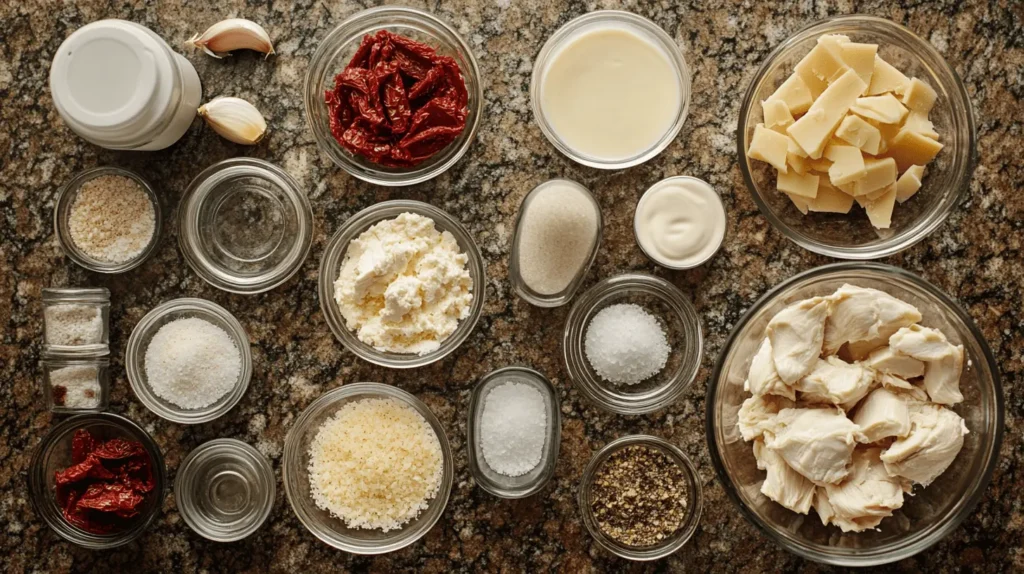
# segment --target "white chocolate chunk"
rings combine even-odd
[[[768,323],[766,331],[771,344],[773,358],[778,375],[784,382],[792,384],[810,372],[816,363],[821,352],[824,339],[825,323],[829,308],[829,300],[822,296],[795,302],[778,313]]]
[[[781,100],[773,100],[769,99],[762,102],[762,107],[765,127],[772,128],[781,133],[785,133],[785,129],[795,121],[785,102]]]
[[[899,95],[903,94],[908,83],[909,79],[901,72],[880,57],[876,55],[874,61],[874,69],[871,81],[865,93],[869,96],[892,92]]]
[[[914,165],[923,166],[931,162],[944,146],[940,143],[924,135],[903,128],[890,143],[886,154],[895,160],[899,171],[904,171]]]
[[[846,65],[855,70],[859,76],[866,85],[870,85],[875,65],[874,61],[878,47],[876,44],[869,44],[848,42],[841,44],[842,58]]]
[[[820,178],[817,196],[809,202],[808,207],[809,211],[816,212],[848,214],[852,207],[854,201],[853,197],[835,188],[824,178]]]
[[[891,186],[885,194],[878,198],[869,202],[865,207],[866,212],[872,225],[878,229],[888,229],[891,225],[892,215],[896,201],[896,190],[895,186]]]
[[[924,166],[910,166],[897,180],[897,193],[896,198],[899,203],[903,203],[915,194],[921,188]]]
[[[791,114],[801,114],[807,111],[810,107],[815,99],[808,87],[801,77],[797,74],[793,74],[782,83],[771,96],[769,96],[768,100],[776,99],[785,102]]]
[[[914,77],[907,85],[902,100],[903,104],[911,110],[927,115],[934,105],[937,98],[937,94],[934,89],[926,83]]]
[[[867,175],[863,156],[861,150],[857,147],[846,145],[829,144],[823,155],[833,162],[828,171],[830,181],[832,185],[844,185],[861,179]]]
[[[896,182],[893,182],[888,185],[875,191],[869,193],[860,197],[866,202],[864,203],[869,203],[878,199],[891,191],[896,188]]]
[[[777,189],[786,193],[812,199],[817,195],[819,176],[808,174],[800,174],[793,171],[786,173],[781,172],[777,174]]]
[[[767,128],[762,124],[757,124],[747,152],[748,157],[768,163],[784,174],[788,171],[786,160],[788,140],[786,136]]]
[[[911,110],[904,122],[901,129],[905,129],[911,131],[919,133],[931,139],[938,140],[939,136],[938,132],[934,129],[933,123],[927,118],[927,114],[917,111]]]
[[[840,122],[863,91],[865,85],[853,69],[848,71],[831,84],[810,107],[805,115],[788,128],[788,133],[813,160],[821,157],[825,145]]]
[[[852,114],[845,117],[835,132],[835,136],[852,145],[857,147],[866,153],[874,155],[879,153],[881,142],[881,131],[860,117]]]
[[[801,175],[806,174],[810,168],[808,159],[797,154],[787,152],[786,161],[790,169]]]
[[[899,124],[908,113],[907,108],[895,97],[891,93],[878,96],[861,97],[857,99],[850,109],[853,113],[886,124]]]

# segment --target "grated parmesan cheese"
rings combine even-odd
[[[72,206],[68,224],[71,237],[75,245],[89,256],[104,262],[123,263],[139,256],[149,244],[155,232],[156,224],[154,206],[149,196],[141,186],[130,178],[118,175],[101,175],[83,184]]]
[[[347,403],[321,425],[310,446],[308,467],[312,498],[318,507],[344,521],[348,528],[378,529],[384,532],[400,528],[421,513],[438,493],[442,476],[442,451],[436,434],[425,418],[411,407],[397,400],[389,399],[365,399]]]

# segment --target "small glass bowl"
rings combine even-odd
[[[584,470],[579,487],[577,501],[585,528],[597,543],[606,550],[620,557],[636,561],[648,561],[660,559],[673,553],[683,546],[691,537],[699,524],[703,502],[701,482],[695,468],[687,456],[676,446],[661,438],[648,435],[626,435],[607,444],[593,457]],[[674,461],[686,477],[687,487],[687,516],[681,527],[672,535],[659,544],[645,547],[629,546],[617,541],[602,531],[591,509],[591,492],[597,473],[605,461],[615,453],[622,449],[631,446],[642,446],[656,449]]]
[[[442,425],[428,407],[413,395],[395,387],[380,383],[360,382],[345,385],[327,392],[310,404],[299,416],[286,436],[282,464],[284,486],[290,505],[302,524],[315,536],[332,547],[355,554],[368,555],[382,554],[395,551],[412,544],[427,534],[440,518],[448,502],[454,475],[453,458],[450,445]],[[385,533],[374,529],[354,529],[346,527],[343,521],[317,507],[311,496],[309,476],[309,446],[317,434],[322,423],[333,416],[346,403],[370,398],[398,400],[415,409],[429,424],[436,434],[442,450],[442,479],[438,493],[418,516],[400,528]]]
[[[233,158],[213,164],[194,178],[179,202],[179,245],[187,263],[203,279],[217,288],[234,293],[251,294],[265,292],[286,282],[298,271],[310,250],[314,225],[311,204],[299,185],[288,173],[266,161],[250,158]]]
[[[466,340],[478,321],[483,308],[486,286],[485,268],[482,256],[470,233],[455,219],[443,210],[425,203],[409,200],[392,200],[373,205],[361,211],[347,220],[329,241],[325,249],[319,270],[318,289],[321,309],[328,324],[338,340],[350,351],[364,360],[386,367],[399,369],[421,367],[435,362],[449,355]],[[357,335],[346,326],[346,322],[334,298],[334,282],[338,277],[350,242],[373,225],[381,221],[394,218],[406,212],[422,215],[433,220],[438,230],[451,232],[461,249],[469,257],[467,266],[473,283],[473,299],[469,316],[460,322],[456,330],[432,352],[421,355],[380,351],[358,339]]]
[[[128,543],[140,537],[152,523],[162,507],[166,486],[166,473],[163,457],[159,447],[139,425],[127,418],[109,413],[76,415],[55,425],[38,445],[33,453],[28,472],[28,487],[31,501],[38,515],[61,537],[82,547],[99,550],[114,548]],[[120,532],[103,535],[89,533],[71,525],[64,519],[55,497],[55,472],[71,466],[71,449],[74,432],[84,428],[100,439],[107,440],[117,438],[141,442],[151,459],[155,487],[141,507],[140,512],[131,528]]]
[[[141,319],[130,335],[125,353],[125,366],[131,387],[141,402],[155,414],[167,420],[182,424],[196,424],[214,420],[232,409],[241,399],[247,389],[252,372],[252,361],[249,340],[243,327],[233,315],[222,307],[210,301],[196,298],[181,298],[168,301],[154,308]],[[149,385],[145,367],[145,358],[149,344],[161,327],[175,320],[190,317],[200,318],[221,328],[230,335],[239,351],[241,359],[241,368],[238,380],[232,390],[211,405],[197,409],[182,408],[156,395]]]
[[[76,413],[99,412],[106,410],[109,403],[109,358],[105,356],[88,357],[80,355],[62,356],[44,354],[41,362],[44,378],[44,390],[49,410],[55,413]],[[91,379],[95,376],[95,384],[89,388],[74,388],[65,384],[67,376],[75,374]]]
[[[109,336],[110,292],[105,288],[44,288],[42,292],[44,325],[43,352],[47,354],[98,356],[109,354]],[[58,323],[73,321],[81,327],[83,323],[92,323],[87,330],[83,328],[79,337],[83,344],[67,344],[70,340],[63,341],[58,345]],[[86,316],[80,318],[71,316],[80,312]]]
[[[557,391],[550,381],[537,371],[523,367],[506,367],[492,372],[482,378],[472,392],[467,430],[467,446],[470,470],[476,483],[484,490],[500,498],[513,499],[523,498],[539,492],[554,475],[560,445],[561,429],[560,403]],[[544,398],[548,424],[548,431],[540,462],[534,469],[521,476],[510,477],[492,470],[487,463],[480,444],[482,417],[487,396],[494,388],[507,382],[526,384],[538,390]]]
[[[690,176],[675,176],[661,180],[647,189],[638,201],[634,212],[633,225],[634,237],[639,248],[650,261],[665,268],[676,270],[683,270],[696,268],[706,263],[715,257],[721,249],[728,231],[728,221],[724,204],[716,191],[714,195],[722,212],[725,224],[723,228],[721,237],[716,238],[718,243],[713,251],[703,259],[683,266],[669,264],[657,258],[647,251],[639,238],[638,230],[640,209],[649,195],[663,185],[678,181],[679,182],[693,181],[715,189],[705,180]]]
[[[959,202],[968,185],[976,159],[975,123],[969,97],[965,87],[955,72],[931,44],[900,25],[889,20],[870,16],[852,15],[822,20],[802,30],[782,43],[767,57],[748,87],[741,106],[737,135],[738,161],[744,179],[760,211],[777,230],[802,247],[816,253],[841,259],[864,260],[885,257],[906,249],[923,239],[942,224]],[[806,217],[798,211],[787,196],[776,189],[774,169],[766,163],[749,159],[746,155],[755,127],[763,118],[760,102],[768,97],[793,71],[794,66],[808,53],[822,34],[846,34],[852,41],[879,44],[878,55],[910,77],[922,78],[937,92],[938,98],[929,116],[945,147],[927,167],[921,190],[912,199],[895,207],[891,229],[875,229],[857,205],[850,214],[809,213]]]
[[[908,558],[932,546],[956,529],[981,499],[1000,457],[1004,417],[1003,397],[997,365],[983,337],[967,312],[932,284],[900,268],[874,263],[839,263],[811,269],[779,284],[755,302],[739,321],[720,352],[707,386],[706,409],[706,430],[710,456],[724,489],[746,518],[787,551],[816,562],[849,567],[877,566]],[[776,313],[793,302],[815,296],[830,294],[845,283],[881,290],[917,307],[923,315],[922,325],[940,329],[954,344],[963,344],[966,354],[960,385],[965,400],[953,408],[964,420],[969,430],[962,449],[952,465],[927,488],[917,488],[893,516],[882,521],[878,530],[843,534],[837,527],[824,527],[812,509],[810,516],[797,514],[775,503],[759,492],[766,473],[758,469],[751,443],[743,440],[737,427],[739,407],[751,395],[743,389],[750,362],[764,336],[766,325]]]
[[[660,27],[651,21],[630,12],[615,10],[597,10],[578,17],[566,23],[549,38],[536,57],[531,76],[530,91],[531,106],[535,120],[548,141],[561,153],[578,163],[591,167],[610,170],[628,168],[645,162],[661,153],[678,135],[687,117],[691,93],[691,76],[689,67],[676,42]],[[604,26],[626,27],[647,38],[656,46],[662,49],[676,70],[681,99],[675,121],[658,141],[648,149],[632,157],[612,160],[586,155],[573,149],[560,138],[544,114],[541,97],[543,79],[551,60],[567,42],[573,39],[581,32]]]
[[[573,306],[567,319],[563,337],[563,351],[569,376],[580,392],[600,408],[613,413],[632,415],[649,413],[671,404],[690,386],[696,376],[702,356],[703,344],[702,329],[698,314],[684,294],[676,287],[664,279],[646,274],[637,273],[615,276],[601,281],[584,293]],[[637,304],[656,317],[664,329],[670,348],[668,360],[661,372],[636,385],[618,385],[605,381],[594,370],[585,354],[585,338],[590,322],[597,313],[608,306],[624,303]]]
[[[531,304],[540,307],[556,307],[564,305],[573,297],[586,276],[594,261],[599,250],[603,234],[603,218],[600,205],[589,190],[582,185],[574,181],[566,179],[553,179],[542,183],[529,192],[520,205],[510,256],[508,270],[510,281],[514,290],[519,297]],[[560,292],[552,294],[542,294],[529,287],[522,277],[519,266],[519,247],[524,214],[536,193],[552,185],[567,185],[582,191],[593,204],[597,215],[597,233],[589,256],[572,281]]]
[[[191,452],[183,461],[178,469],[174,485],[175,500],[182,517],[192,530],[208,539],[219,542],[229,542],[243,539],[259,529],[270,514],[275,499],[276,479],[269,461],[252,446],[236,439],[221,438],[206,442]]]
[[[69,258],[81,267],[98,273],[113,274],[121,273],[138,267],[155,252],[160,238],[162,227],[162,217],[160,201],[152,187],[138,174],[124,169],[113,167],[96,167],[79,172],[66,184],[61,189],[55,203],[54,214],[54,224],[55,234],[62,249]],[[88,255],[75,244],[70,231],[70,218],[73,206],[82,186],[90,180],[107,175],[122,176],[133,180],[140,186],[152,202],[155,220],[154,232],[147,246],[133,259],[120,263],[114,263],[96,259]]]
[[[307,122],[321,151],[329,156],[332,161],[352,176],[367,182],[384,186],[407,186],[426,181],[446,171],[464,155],[477,134],[483,109],[483,94],[482,81],[476,60],[469,46],[453,28],[432,14],[413,8],[397,6],[379,6],[356,13],[334,28],[321,42],[311,60],[305,77],[304,98]],[[469,95],[466,127],[456,140],[424,162],[412,168],[390,168],[375,164],[346,150],[334,138],[330,129],[330,118],[324,98],[325,92],[334,88],[334,77],[345,69],[365,35],[375,34],[378,30],[386,30],[421,42],[435,48],[438,54],[454,58],[459,66]]]

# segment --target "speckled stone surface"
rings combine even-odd
[[[643,166],[612,174],[583,168],[558,154],[543,137],[530,112],[528,90],[532,61],[545,39],[566,20],[591,10],[621,6],[612,1],[467,0],[425,6],[454,25],[474,49],[487,84],[485,117],[478,138],[465,157],[444,176],[410,189],[384,189],[353,180],[319,153],[305,124],[301,93],[304,70],[320,39],[338,22],[365,6],[362,2],[124,1],[0,1],[0,545],[0,563],[6,571],[318,572],[355,571],[698,571],[827,570],[785,553],[746,521],[727,497],[710,462],[704,430],[704,399],[709,369],[735,321],[764,291],[793,274],[829,262],[788,242],[761,217],[743,184],[736,161],[734,133],[742,91],[767,53],[785,37],[818,18],[855,11],[892,18],[931,41],[965,81],[978,119],[978,165],[964,204],[932,237],[888,262],[919,273],[959,300],[978,323],[1002,368],[1007,411],[1006,435],[993,480],[975,512],[941,544],[895,567],[904,570],[999,572],[1024,569],[1024,428],[1020,427],[1024,337],[1024,208],[1021,136],[1024,5],[1016,2],[800,2],[627,2],[624,7],[651,18],[676,38],[693,69],[693,99],[683,132],[665,152]],[[115,551],[91,552],[64,542],[43,524],[27,499],[26,474],[32,450],[57,418],[46,411],[39,378],[42,287],[102,285],[112,290],[113,410],[140,422],[162,447],[171,477],[188,451],[214,437],[235,437],[253,444],[271,459],[279,479],[284,438],[299,412],[322,392],[361,379],[393,384],[419,395],[441,419],[453,444],[456,475],[447,511],[432,532],[417,544],[388,556],[361,558],[326,547],[299,525],[280,487],[269,523],[245,542],[210,543],[186,527],[170,494],[156,525],[138,541]],[[593,189],[604,209],[605,241],[586,283],[632,269],[665,275],[689,295],[703,317],[707,345],[698,380],[673,407],[639,418],[598,412],[571,387],[561,361],[560,336],[567,310],[542,311],[523,303],[510,292],[506,261],[518,203],[535,184],[556,175],[577,179]],[[392,197],[425,200],[453,213],[474,233],[487,261],[485,313],[472,336],[454,356],[430,367],[401,372],[372,367],[343,349],[326,326],[316,295],[317,269],[325,242],[345,219],[366,206]],[[197,120],[177,146],[156,153],[117,153],[101,150],[77,138],[56,115],[47,86],[49,64],[61,40],[86,22],[117,16],[149,26],[194,63],[204,83],[204,99],[225,94],[247,98],[265,112],[272,130],[260,146],[248,149],[223,141]],[[216,290],[189,269],[177,247],[174,207],[191,178],[214,161],[241,155],[265,158],[282,166],[308,190],[317,225],[312,253],[295,279],[265,295],[237,296]],[[652,565],[630,565],[599,550],[584,531],[575,505],[576,484],[593,451],[617,436],[635,432],[658,434],[678,444],[697,464],[705,495],[704,517],[695,537],[676,555]],[[215,422],[189,427],[166,422],[147,411],[131,393],[123,368],[123,350],[132,328],[154,305],[180,296],[206,297],[238,316],[251,338],[255,372],[249,390],[236,409]],[[560,390],[563,408],[562,449],[555,478],[538,496],[515,502],[497,500],[472,484],[465,453],[467,407],[473,383],[494,367],[527,364],[547,374]],[[165,235],[155,256],[140,268],[116,278],[86,272],[63,256],[51,230],[56,191],[76,172],[99,164],[134,168],[154,184],[165,204]],[[723,195],[731,225],[724,248],[712,262],[693,272],[667,273],[649,263],[634,243],[631,230],[632,206],[643,190],[663,176],[695,175],[711,182]],[[192,34],[229,15],[247,17],[266,25],[280,53],[266,60],[250,53],[219,61],[180,46]]]

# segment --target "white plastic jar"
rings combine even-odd
[[[165,41],[146,27],[125,20],[109,19],[91,23],[77,30],[62,43],[53,60],[50,75],[50,87],[56,109],[67,124],[82,138],[103,148],[130,150],[159,150],[172,145],[186,132],[195,117],[201,98],[201,84],[197,73],[189,61],[171,50]]]

